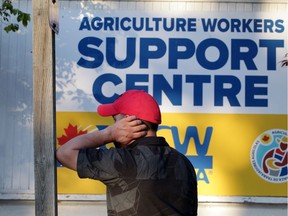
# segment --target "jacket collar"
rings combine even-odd
[[[126,147],[128,148],[132,148],[138,145],[155,146],[169,146],[164,137],[160,137],[153,136],[149,137],[145,137],[138,139]]]

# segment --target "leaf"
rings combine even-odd
[[[18,14],[17,19],[18,22],[21,22],[23,20],[24,16],[25,15],[21,12],[18,12],[20,13],[16,13]]]
[[[16,9],[13,9],[12,7],[11,13],[15,16],[20,13],[21,13],[21,11]]]
[[[7,32],[7,33],[11,31],[14,32],[18,31],[19,29],[19,25],[17,24],[11,24],[7,26],[3,29]]]
[[[59,145],[63,145],[69,141],[70,140],[76,137],[77,136],[84,134],[87,134],[87,130],[85,131],[79,130],[79,131],[78,133],[78,129],[77,125],[73,126],[73,125],[69,123],[68,127],[66,128],[64,128],[65,134],[58,138],[57,138]]]
[[[7,33],[11,31],[11,25],[7,25],[9,26],[4,27],[4,29]]]
[[[270,138],[270,137],[265,135],[262,139],[263,141],[267,142]]]
[[[29,21],[30,21],[30,15],[25,13],[23,13],[23,18],[22,23],[25,28],[27,26]]]

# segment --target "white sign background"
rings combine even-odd
[[[162,84],[153,82],[153,76],[162,74],[173,89],[173,76],[177,75],[182,78],[182,94],[173,97],[181,97],[181,105],[174,105],[166,94],[162,91],[160,107],[162,112],[191,113],[222,113],[275,114],[287,114],[287,67],[281,67],[281,62],[287,52],[287,15],[282,14],[252,13],[202,13],[180,12],[168,14],[162,11],[158,12],[132,11],[103,11],[70,9],[72,10],[62,12],[60,22],[60,32],[56,39],[57,89],[57,111],[71,111],[94,112],[99,103],[93,96],[93,85],[96,79],[104,74],[111,73],[119,77],[123,83],[116,85],[110,82],[105,83],[102,88],[102,92],[105,97],[110,97],[116,94],[120,94],[126,90],[126,81],[127,75],[136,74],[148,76],[148,81],[134,84],[147,88],[149,93],[153,95],[154,90]],[[142,17],[149,20],[153,30],[134,31],[133,29],[126,31],[122,29],[115,30],[87,30],[87,24],[84,29],[79,30],[84,16],[90,21],[95,17],[99,17],[103,20],[107,17],[120,20],[125,17],[138,19]],[[203,51],[196,48],[203,42],[212,38],[224,43],[228,50],[228,59],[224,66],[216,70],[210,70],[200,65],[196,57],[196,53]],[[214,97],[218,93],[215,89],[215,76],[223,76],[225,75],[234,77],[241,82],[241,90],[236,96],[240,106],[232,106],[224,96],[222,106],[215,106]],[[240,69],[231,69],[231,62],[234,54],[231,49],[232,43],[236,39],[248,40],[257,45],[257,55],[252,59],[258,70],[248,70],[244,62],[240,60]],[[120,60],[126,57],[127,37],[136,39],[136,58],[134,63],[127,68],[121,69],[114,68],[106,62],[106,38],[116,38],[115,56]],[[104,56],[103,64],[97,68],[89,69],[82,67],[77,64],[81,57],[91,61],[94,59],[82,55],[78,48],[79,42],[85,37],[94,37],[104,41],[99,47],[91,47],[102,52]],[[168,67],[169,46],[169,40],[174,38],[189,39],[195,44],[195,52],[191,58],[178,60],[178,66],[175,70]],[[264,107],[253,106],[249,107],[245,106],[245,91],[245,81],[246,76],[262,76],[267,77],[268,84],[255,84],[256,88],[267,88],[267,95],[256,95],[255,98],[267,100],[268,105]],[[149,68],[140,68],[140,41],[144,38],[151,38],[160,39],[166,43],[166,52],[162,57],[155,59],[149,59]],[[190,19],[196,20],[191,31],[166,31],[161,28],[157,31],[153,18],[166,18],[170,22],[172,18],[185,20]],[[202,105],[194,106],[194,84],[186,82],[186,77],[190,75],[207,75],[211,78],[209,83],[204,83],[202,87]],[[283,43],[283,47],[276,47],[276,60],[269,59],[267,47],[259,47],[260,40],[276,40]],[[205,52],[206,59],[212,62],[216,61],[223,53],[212,45]],[[217,20],[222,22],[219,29],[205,31],[202,23]],[[237,19],[240,23],[240,33],[236,28],[225,30],[227,24],[231,25]],[[268,61],[274,61],[276,68],[272,70],[267,69]],[[248,48],[243,47],[240,52],[248,52]],[[185,51],[185,47],[178,47],[179,51]],[[230,84],[225,84],[224,88],[231,88]],[[131,22],[126,22],[124,26],[129,26]],[[157,49],[151,45],[150,50]],[[248,28],[242,27],[248,23]],[[267,22],[268,28],[264,29]],[[248,22],[249,18],[253,21]]]

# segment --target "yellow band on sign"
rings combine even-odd
[[[287,176],[287,115],[247,114],[194,114],[162,113],[162,123],[159,127],[157,136],[164,136],[170,145],[185,155],[193,164],[197,172],[199,195],[216,196],[286,196]],[[99,117],[98,113],[86,112],[57,112],[57,146],[62,145],[72,137],[84,133],[88,133],[98,129],[102,129],[113,123],[112,118],[107,118]],[[104,194],[106,190],[105,186],[99,181],[83,179],[79,179],[76,172],[71,171],[63,167],[59,163],[58,172],[58,189],[59,193],[71,194]],[[109,143],[108,148],[113,145]]]

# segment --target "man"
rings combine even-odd
[[[147,93],[141,90],[130,90],[121,95],[114,103],[101,105],[98,108],[98,113],[102,116],[111,116],[115,119],[115,124],[107,128],[106,132],[99,131],[97,135],[84,135],[77,137],[61,147],[57,152],[57,159],[64,165],[77,171],[80,178],[88,178],[100,180],[107,186],[107,201],[108,215],[131,216],[149,216],[158,215],[169,216],[175,215],[193,216],[197,215],[197,209],[198,205],[197,196],[197,182],[195,172],[193,166],[187,158],[169,146],[163,137],[157,137],[156,134],[158,126],[161,122],[161,115],[159,107],[154,98]],[[107,150],[93,148],[103,145],[109,141],[114,141],[116,148],[111,148]],[[123,131],[130,131],[128,136]],[[145,126],[147,131],[144,135]],[[120,130],[123,132],[116,132]]]

